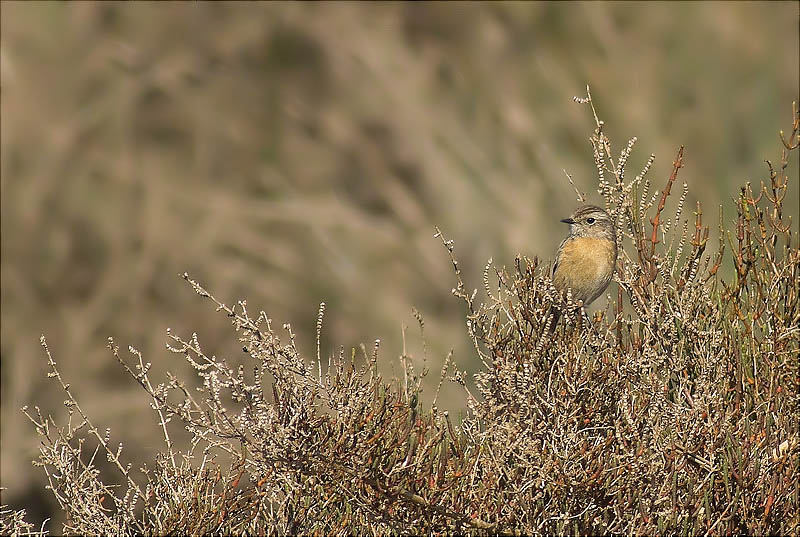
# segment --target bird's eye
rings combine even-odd
[[[586,220],[588,224],[592,224],[595,223],[595,218],[591,217],[590,217]]]

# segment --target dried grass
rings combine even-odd
[[[432,402],[423,404],[422,380],[430,371],[404,351],[397,376],[384,377],[377,368],[380,344],[322,357],[320,342],[325,306],[319,307],[315,358],[302,357],[290,325],[279,326],[263,312],[252,314],[244,301],[228,306],[184,274],[196,292],[229,318],[251,366],[231,366],[226,358],[205,354],[196,333],[187,338],[169,332],[170,351],[184,357],[202,384],[173,376],[153,382],[150,364],[132,347],[132,364],[110,340],[110,351],[149,395],[164,437],[164,451],[155,459],[135,470],[118,446],[85,413],[42,338],[51,374],[65,392],[69,419],[65,425],[35,409],[26,411],[42,440],[39,462],[67,519],[62,532],[72,534],[315,534],[456,533],[799,534],[799,461],[800,250],[783,208],[789,186],[785,169],[800,140],[800,115],[795,107],[779,165],[768,163],[768,179],[757,188],[749,184],[740,189],[735,229],[727,230],[721,214],[719,251],[707,252],[708,231],[699,203],[692,218],[683,218],[686,185],[669,215],[666,208],[682,166],[682,146],[663,190],[651,192],[650,160],[635,178],[628,180],[626,164],[637,140],[632,138],[615,159],[601,120],[591,138],[599,179],[599,191],[616,222],[621,251],[617,273],[618,295],[592,318],[556,293],[540,261],[519,256],[512,270],[487,264],[482,299],[462,281],[453,243],[438,233],[454,265],[457,284],[453,291],[467,306],[467,332],[483,365],[472,384],[448,355]],[[436,406],[443,382],[463,386],[468,410],[457,420]],[[0,512],[2,533],[34,534],[22,512]],[[177,427],[191,434],[190,448],[181,451],[171,439]],[[735,279],[725,282],[718,269],[730,257],[735,267]],[[552,307],[562,310],[562,321],[551,335]],[[100,478],[109,469],[120,477],[114,484]],[[578,102],[594,106],[589,94]]]

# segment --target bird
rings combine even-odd
[[[607,212],[601,208],[593,205],[581,205],[570,216],[560,221],[569,225],[569,233],[559,246],[552,272],[553,285],[560,294],[565,295],[570,288],[573,301],[582,301],[584,306],[589,305],[603,293],[611,281],[615,270],[617,255],[616,233],[613,220]],[[555,329],[559,316],[558,310],[554,310],[551,332]]]

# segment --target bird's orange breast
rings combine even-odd
[[[613,274],[616,258],[616,245],[614,241],[604,239],[581,237],[574,237],[564,242],[560,253],[558,265],[554,277],[554,283],[557,289],[565,291],[568,287],[572,289],[573,300],[581,300],[588,304],[603,292],[610,282]]]

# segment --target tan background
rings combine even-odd
[[[566,230],[558,221],[572,210],[576,198],[561,169],[571,172],[582,189],[593,191],[595,178],[588,139],[594,126],[588,109],[571,101],[588,83],[617,150],[634,134],[640,140],[629,167],[635,174],[652,151],[658,156],[650,178],[661,184],[681,143],[687,146],[682,179],[690,183],[689,209],[700,198],[713,224],[720,203],[731,220],[738,184],[765,177],[763,159],[779,159],[778,129],[789,127],[792,100],[798,97],[798,3],[233,4],[2,3],[1,61],[2,86],[2,466],[3,502],[28,509],[38,521],[53,507],[40,470],[29,465],[39,443],[19,407],[34,403],[63,419],[63,394],[48,379],[38,337],[43,333],[82,404],[100,427],[110,426],[136,463],[160,448],[156,422],[139,388],[124,376],[105,347],[108,335],[142,350],[158,372],[185,369],[164,347],[167,326],[181,334],[197,331],[208,352],[242,360],[226,319],[200,300],[177,276],[186,270],[227,303],[246,297],[251,310],[265,309],[277,323],[292,321],[301,348],[312,353],[318,302],[328,302],[322,353],[380,338],[386,364],[401,351],[401,326],[409,325],[409,348],[420,350],[412,306],[425,316],[429,365],[436,372],[451,347],[463,368],[477,368],[464,335],[463,306],[449,294],[454,282],[448,258],[432,232],[437,224],[453,239],[469,286],[479,287],[481,270],[489,257],[508,265],[517,252],[549,258]],[[797,221],[797,164],[789,209]],[[459,408],[462,399],[450,390],[447,404]]]

